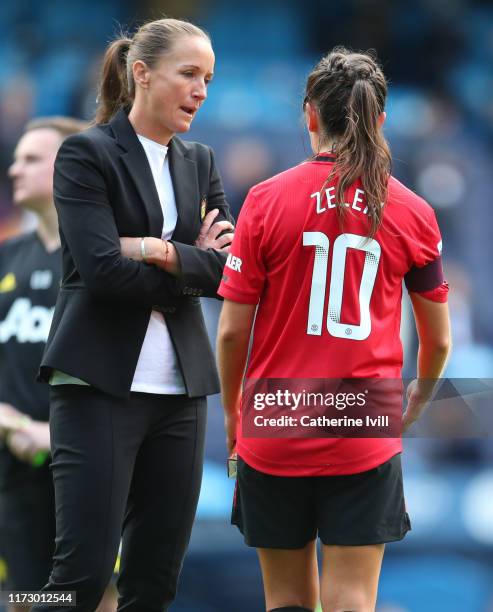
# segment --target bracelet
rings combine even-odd
[[[166,246],[166,250],[165,255],[164,265],[166,265],[168,257],[169,251],[169,244],[167,240],[165,239],[163,239],[163,243],[164,242]]]
[[[140,249],[141,257],[143,262],[146,262],[146,257],[145,242],[145,238],[143,237],[141,237],[140,244]]]

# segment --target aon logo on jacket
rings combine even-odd
[[[29,343],[46,342],[48,337],[50,327],[54,311],[54,307],[50,308],[38,305],[33,305],[29,299],[25,298],[17,298],[12,304],[4,321],[0,322],[0,343],[7,343],[11,338],[16,337],[19,343]]]

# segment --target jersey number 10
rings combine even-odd
[[[338,236],[334,242],[328,302],[327,327],[329,334],[335,337],[356,340],[365,340],[371,332],[371,323],[369,306],[378,268],[382,248],[376,240],[353,234],[346,233]],[[307,335],[321,335],[327,278],[328,258],[330,242],[328,236],[321,232],[303,232],[303,246],[315,246],[315,254],[308,315]],[[360,324],[356,325],[341,323],[340,319],[342,306],[347,248],[356,249],[365,252],[365,257],[359,291]]]

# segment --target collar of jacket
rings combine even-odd
[[[159,198],[149,164],[144,150],[129,119],[125,110],[121,108],[109,123],[117,143],[123,150],[121,157],[140,195],[148,217],[150,236],[161,237],[163,225],[163,216]],[[173,185],[178,215],[177,225],[171,239],[179,239],[183,229],[183,225],[193,212],[194,204],[198,197],[197,188],[197,173],[196,162],[187,156],[188,151],[183,142],[176,136],[170,140],[168,152],[171,178]]]

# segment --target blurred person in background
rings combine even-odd
[[[55,509],[53,484],[49,466],[50,437],[48,420],[49,414],[48,389],[35,381],[47,337],[60,284],[61,256],[57,217],[53,201],[53,171],[56,154],[64,138],[88,127],[85,122],[66,117],[37,118],[28,123],[16,147],[9,175],[13,183],[13,199],[16,206],[33,212],[38,221],[37,230],[11,239],[0,245],[0,554],[7,563],[7,590],[37,591],[48,581],[55,538]],[[116,599],[110,586],[99,612],[116,610]],[[27,610],[24,606],[11,605],[9,611]]]
[[[198,501],[202,473],[206,412],[206,395],[218,392],[218,378],[198,299],[200,295],[215,297],[231,239],[231,218],[211,149],[203,144],[182,142],[175,134],[186,132],[207,95],[207,88],[214,72],[214,55],[208,35],[193,24],[170,18],[143,24],[132,38],[120,38],[110,44],[104,57],[96,126],[63,142],[55,164],[54,187],[63,256],[62,283],[41,368],[41,378],[50,382],[50,414],[52,461],[57,510],[56,543],[51,576],[43,591],[76,591],[76,606],[54,605],[48,609],[91,612],[95,608],[110,577],[122,535],[119,583],[119,610],[146,612],[166,610],[174,599]]]
[[[373,56],[337,48],[322,59],[308,77],[303,108],[314,155],[311,159],[252,188],[243,207],[219,292],[225,299],[218,329],[218,354],[228,451],[238,450],[238,474],[231,521],[243,532],[246,544],[258,549],[268,612],[313,612],[320,595],[324,612],[374,611],[385,543],[402,539],[411,527],[404,500],[400,455],[402,449],[401,438],[287,438],[247,437],[239,424],[242,383],[252,328],[253,338],[246,374],[247,379],[332,378],[401,379],[402,351],[399,333],[403,278],[410,293],[419,339],[418,378],[408,386],[408,405],[401,424],[404,430],[419,417],[444,367],[450,345],[447,286],[443,278],[440,233],[432,208],[390,175],[391,156],[383,132],[387,86],[385,76]],[[322,542],[323,561],[320,587],[315,545],[318,534]],[[326,285],[330,304],[326,308]]]
[[[234,138],[227,146],[224,156],[224,174],[228,176],[228,199],[232,213],[237,218],[242,205],[251,186],[267,178],[272,174],[273,162],[272,153],[261,139],[250,136],[242,138]]]

